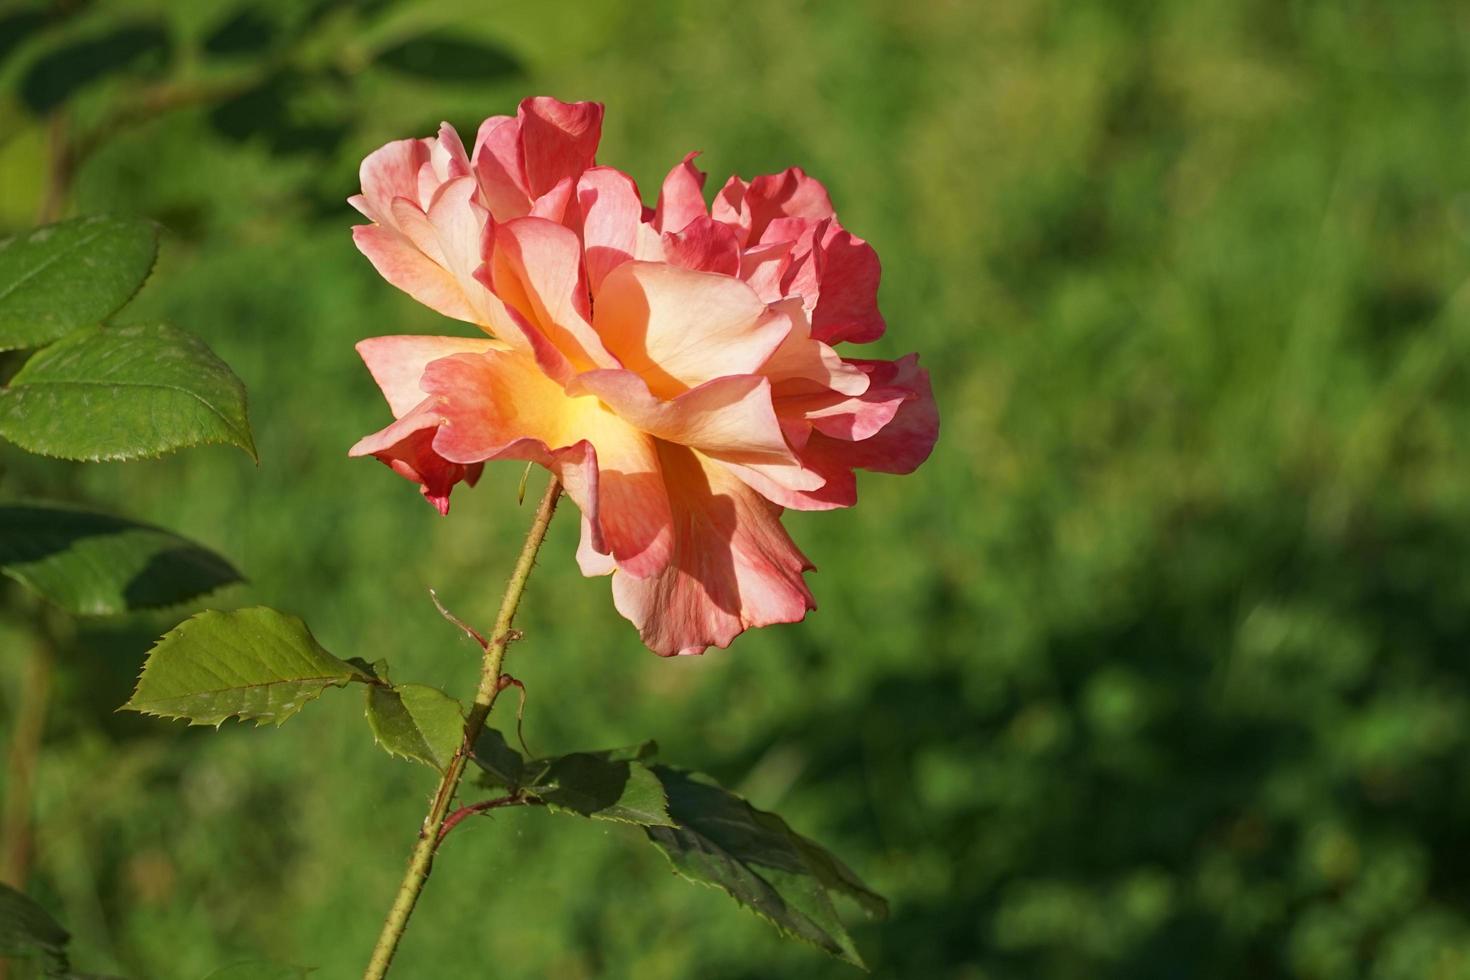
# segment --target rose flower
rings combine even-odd
[[[397,421],[353,446],[353,456],[372,455],[421,486],[424,496],[444,513],[455,482],[474,484],[487,460],[529,460],[550,469],[582,512],[579,564],[586,575],[612,575],[614,603],[655,653],[673,656],[726,646],[746,628],[800,620],[816,604],[802,576],[813,567],[781,527],[781,509],[825,510],[856,503],[855,468],[907,474],[928,458],[939,424],[927,374],[912,354],[895,362],[844,357],[835,345],[875,341],[886,329],[876,302],[880,265],[872,247],[840,226],[825,187],[799,170],[726,183],[707,208],[693,154],[670,171],[651,210],[628,175],[594,163],[603,106],[535,98],[523,101],[515,118],[495,116],[481,124],[471,153],[448,124],[433,138],[392,142],[370,155],[361,166],[362,193],[350,202],[373,223],[353,229],[357,246],[388,281],[445,316],[476,324],[482,336],[379,336],[357,346]]]

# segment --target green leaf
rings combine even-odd
[[[65,948],[70,935],[39,905],[20,892],[4,884],[0,884],[0,960],[7,958],[38,960],[47,974],[55,976],[66,973],[69,967]]]
[[[54,504],[18,503],[0,505],[0,571],[74,615],[108,615],[178,604],[244,579],[227,561],[205,548],[165,530],[110,515]]]
[[[153,324],[81,329],[33,356],[0,393],[0,434],[23,448],[40,454],[85,461],[134,459],[206,443],[235,445],[256,458],[247,416],[245,388],[231,370],[196,337],[166,325]]]
[[[632,823],[644,826],[673,826],[663,786],[657,776],[645,764],[625,758],[610,758],[626,750],[617,750],[609,753],[574,753],[538,763],[540,768],[528,783],[527,792],[554,810],[573,813],[590,818]]]
[[[207,975],[203,980],[308,980],[311,971],[305,968],[262,962],[243,962],[222,968]]]
[[[492,728],[485,727],[472,748],[471,760],[483,771],[478,783],[489,788],[504,788],[514,793],[520,789],[525,774],[526,764],[519,752],[509,746],[500,732]]]
[[[389,754],[416,760],[443,772],[462,742],[464,731],[464,720],[460,703],[436,688],[414,684],[397,686],[371,685],[367,691],[366,715],[377,741]]]
[[[810,943],[860,968],[863,962],[835,910],[831,896],[833,892],[855,898],[870,915],[886,915],[886,902],[820,845],[794,832],[779,816],[759,810],[705,776],[658,765],[652,768],[666,791],[674,827],[645,827],[645,833],[668,857],[677,873],[691,881],[720,888],[742,905],[776,926],[781,933]]]
[[[255,607],[231,612],[207,611],[196,615],[165,635],[151,650],[132,699],[122,707],[145,714],[217,726],[229,717],[281,724],[329,687],[374,680],[370,675],[324,650],[299,618],[265,607]]]
[[[644,825],[671,825],[664,793],[658,778],[640,760],[651,758],[658,748],[652,740],[626,748],[572,754],[526,762],[498,731],[486,727],[476,741],[470,758],[483,771],[478,783],[488,788],[502,788],[546,805],[549,809],[585,817]]]
[[[43,227],[0,241],[0,351],[42,346],[81,327],[95,325],[126,304],[146,280],[156,259],[158,226],[147,220],[100,215],[78,218]]]

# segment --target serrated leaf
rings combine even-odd
[[[471,760],[483,771],[478,784],[491,788],[503,788],[516,793],[520,788],[525,775],[526,764],[519,752],[509,746],[500,731],[487,727],[482,730],[472,749]]]
[[[22,893],[4,884],[0,884],[0,960],[7,958],[27,959],[39,962],[48,975],[64,974],[69,968],[66,952],[69,934],[46,910]]]
[[[196,615],[165,635],[151,650],[134,694],[124,708],[155,716],[187,720],[192,724],[218,725],[230,717],[280,725],[326,689],[355,681],[370,683],[373,678],[323,649],[300,619],[266,607],[255,607],[231,612],[207,611]]]
[[[645,827],[648,838],[666,854],[677,873],[689,880],[721,889],[742,905],[774,925],[784,934],[807,942],[861,968],[863,962],[835,910],[830,892],[856,897],[871,914],[886,913],[886,903],[820,845],[794,832],[778,815],[759,810],[705,776],[658,765],[652,769],[664,787],[675,827]]]
[[[625,758],[611,758],[612,754],[625,755],[628,750],[614,750],[607,753],[575,753],[539,762],[534,776],[527,781],[527,792],[554,810],[591,818],[638,824],[642,826],[673,826],[663,786],[657,776],[644,764]]]
[[[192,445],[217,442],[238,447],[255,459],[242,382],[199,338],[163,324],[82,329],[33,355],[0,394],[0,435],[31,452],[75,460],[123,460],[158,455]]]
[[[222,557],[169,531],[117,517],[62,505],[30,503],[0,504],[0,571],[74,615],[113,615],[140,609],[166,607],[196,598],[227,584],[243,581],[241,575]]]
[[[413,683],[394,687],[373,685],[368,688],[366,714],[376,740],[389,754],[419,761],[443,772],[463,740],[464,722],[461,703],[436,688]]]
[[[0,243],[0,350],[23,349],[47,344],[79,328],[97,324],[127,303],[148,277],[157,254],[157,226],[147,220],[99,215],[73,219],[19,234]]]

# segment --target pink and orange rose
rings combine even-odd
[[[841,227],[824,186],[797,168],[751,180],[730,179],[707,207],[693,153],[668,173],[653,208],[646,207],[631,177],[595,163],[603,106],[532,97],[512,117],[494,116],[481,124],[471,151],[447,124],[432,138],[396,141],[372,153],[361,166],[362,192],[350,201],[372,223],[354,228],[355,243],[385,278],[437,312],[481,327],[480,336],[379,336],[357,346],[397,421],[353,446],[352,455],[372,455],[421,486],[424,497],[445,513],[455,483],[474,483],[488,460],[530,460],[550,469],[582,512],[579,564],[586,575],[611,575],[615,605],[659,655],[693,653],[728,644],[748,627],[797,621],[816,605],[803,577],[812,567],[781,526],[781,509],[826,510],[856,503],[855,468],[907,474],[930,454],[939,424],[927,374],[912,354],[896,361],[847,358],[835,346],[872,342],[886,329],[876,303],[880,263],[871,245]]]

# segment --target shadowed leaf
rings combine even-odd
[[[471,40],[455,35],[430,33],[407,40],[381,52],[375,60],[376,64],[400,73],[440,83],[484,83],[515,76],[522,72],[521,65],[512,55],[500,48],[482,41]]]
[[[147,220],[99,215],[72,219],[13,236],[0,244],[0,350],[21,349],[45,345],[79,328],[97,324],[127,303],[143,284],[153,267],[157,251],[157,226]]]
[[[624,758],[609,758],[614,754],[574,753],[540,763],[541,769],[528,783],[527,791],[553,809],[591,818],[638,824],[644,826],[672,826],[663,788],[657,776],[644,764]]]
[[[514,792],[520,789],[525,774],[526,764],[519,752],[509,746],[500,732],[488,727],[482,730],[473,747],[470,759],[483,771],[478,783],[489,788],[504,788]]]
[[[279,725],[328,688],[355,681],[371,683],[371,676],[324,650],[300,619],[266,607],[255,607],[231,612],[207,611],[196,615],[165,635],[151,650],[136,689],[125,709],[167,718],[188,720],[192,724],[218,725],[230,717]]]
[[[108,33],[75,41],[42,55],[26,71],[20,80],[19,93],[26,106],[37,115],[46,113],[60,105],[76,92],[110,74],[138,67],[153,68],[160,66],[168,55],[168,34],[162,26],[150,23],[138,23],[121,27]]]
[[[645,827],[648,838],[666,854],[677,873],[689,880],[720,888],[741,904],[776,926],[781,933],[810,943],[856,966],[864,966],[831,901],[832,892],[854,899],[871,915],[886,915],[887,903],[823,847],[793,831],[779,816],[757,809],[702,775],[656,765],[652,770],[665,788],[675,827]]]
[[[57,923],[46,910],[22,893],[4,884],[0,884],[0,961],[9,958],[38,961],[48,976],[66,975],[68,964],[65,948],[70,938],[66,930]]]
[[[460,703],[435,687],[413,684],[391,687],[374,684],[367,689],[366,715],[378,743],[390,754],[421,762],[443,772],[463,739],[464,720]]]
[[[0,393],[0,434],[30,452],[76,460],[123,460],[156,455],[206,442],[234,445],[255,458],[242,382],[200,339],[169,326],[153,324],[79,330],[33,356]]]
[[[246,6],[225,21],[204,39],[203,49],[211,55],[230,56],[256,54],[268,50],[281,32],[278,23],[253,7]]]
[[[163,529],[104,514],[60,505],[26,503],[0,505],[0,570],[73,615],[110,615],[178,604],[244,579],[228,562],[211,551]]]

